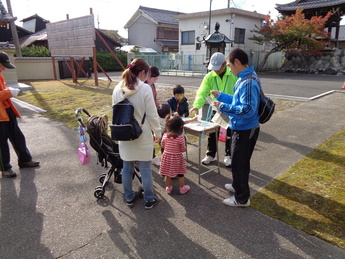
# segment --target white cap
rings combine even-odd
[[[220,69],[224,62],[226,61],[225,56],[223,53],[217,52],[211,56],[210,62],[207,69],[216,71]]]

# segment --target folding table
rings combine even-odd
[[[200,121],[191,123],[188,123],[184,125],[184,132],[191,135],[199,137],[198,138],[198,145],[193,144],[198,147],[198,166],[199,164],[198,173],[198,177],[199,177],[198,181],[200,185],[200,176],[209,172],[213,171],[217,169],[219,174],[220,172],[219,156],[218,147],[218,141],[216,141],[216,159],[217,165],[215,168],[214,166],[208,170],[204,172],[201,172],[201,143],[202,139],[205,135],[209,135],[211,133],[215,133],[216,135],[216,140],[218,140],[218,132],[220,127],[219,125],[212,122],[209,122],[201,120]],[[188,151],[187,152],[187,160],[189,161],[188,155]],[[187,144],[187,149],[188,149],[188,145]],[[187,143],[190,144],[192,143]]]

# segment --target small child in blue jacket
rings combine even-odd
[[[173,94],[174,96],[172,97],[167,101],[171,109],[172,113],[172,115],[178,115],[182,117],[189,117],[189,110],[187,98],[184,95],[184,88],[180,85],[176,85],[173,89]]]

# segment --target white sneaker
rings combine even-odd
[[[152,159],[152,164],[158,166],[160,166],[161,162],[161,160],[160,156],[157,156]]]
[[[205,165],[208,165],[211,161],[215,161],[215,158],[211,156],[207,156],[207,154],[204,158],[204,159],[201,160],[201,163]]]
[[[227,167],[231,166],[231,157],[229,156],[225,156],[224,159],[224,163],[226,167]]]
[[[248,201],[244,204],[242,204],[236,201],[235,196],[233,196],[231,197],[223,200],[223,204],[228,205],[226,206],[239,207],[246,207],[250,206],[250,199],[248,199]]]
[[[227,191],[231,192],[235,193],[235,189],[233,188],[232,184],[225,184],[225,186],[224,186],[226,190],[229,190]]]

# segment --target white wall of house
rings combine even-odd
[[[161,46],[153,40],[156,38],[157,25],[153,22],[142,16],[140,16],[128,29],[128,45],[137,45],[149,48],[151,48],[157,51],[157,52],[161,52],[162,50]]]
[[[211,18],[211,28],[210,33],[215,32],[215,25],[217,21],[220,25],[219,33],[220,32],[224,34],[232,40],[234,40],[235,28],[245,29],[245,36],[244,44],[234,43],[233,48],[241,48],[247,51],[258,51],[263,50],[263,47],[256,44],[247,38],[254,36],[251,30],[255,29],[255,25],[261,26],[264,16],[264,15],[233,8],[228,9],[224,9],[212,11]],[[184,55],[199,55],[207,53],[205,44],[201,44],[200,50],[196,50],[197,39],[192,45],[182,45],[181,39],[182,32],[189,31],[195,31],[195,38],[199,37],[201,40],[209,35],[208,27],[209,19],[209,12],[201,12],[199,13],[194,13],[186,15],[180,15],[176,17],[179,21],[180,42],[179,40],[180,53]],[[230,52],[232,48],[229,43],[226,47],[226,54]],[[233,23],[225,20],[231,20],[233,16]]]

